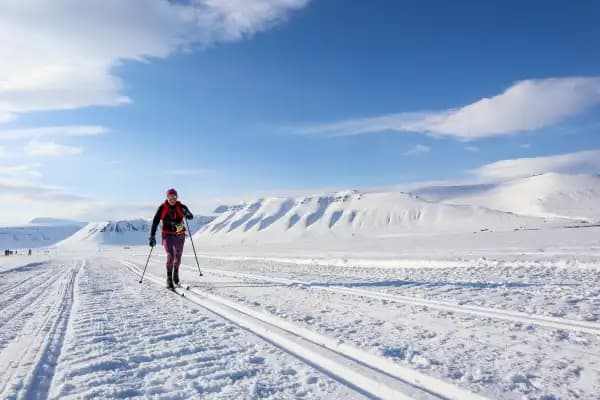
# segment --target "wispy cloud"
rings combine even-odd
[[[522,144],[518,146],[521,148],[529,148],[532,146],[529,144]]]
[[[4,204],[11,204],[14,211],[11,215],[3,215],[0,221],[4,225],[11,223],[23,223],[35,217],[45,216],[74,219],[85,221],[99,221],[111,219],[121,219],[150,218],[155,208],[155,204],[120,203],[116,204],[69,192],[63,188],[13,180],[0,177],[0,202]]]
[[[19,164],[17,165],[0,165],[0,179],[4,179],[9,178],[14,181],[16,179],[20,181],[28,180],[32,178],[38,178],[42,176],[41,172],[39,170],[40,164]]]
[[[484,165],[472,171],[473,174],[482,179],[489,180],[494,180],[509,179],[529,176],[549,172],[572,173],[583,173],[588,172],[597,173],[600,169],[600,150],[590,150],[556,155],[528,158],[508,159],[499,161]]]
[[[83,2],[68,0],[3,0],[0,18],[0,123],[14,119],[18,114],[33,111],[71,109],[89,106],[114,106],[128,103],[132,100],[123,92],[123,83],[113,72],[115,65],[124,60],[147,60],[153,58],[163,58],[178,50],[188,50],[196,46],[206,47],[219,42],[229,42],[243,39],[285,20],[289,13],[307,5],[308,0],[190,0],[186,1],[152,0],[87,0]]]
[[[467,151],[472,152],[478,152],[481,150],[476,146],[466,146],[463,148]]]
[[[425,145],[419,144],[417,144],[417,145],[405,152],[404,154],[409,156],[422,154],[430,152],[430,147]]]
[[[0,140],[23,140],[44,138],[49,137],[53,138],[64,137],[93,136],[102,134],[108,132],[108,128],[102,126],[90,125],[75,125],[71,126],[51,126],[22,129],[0,130]]]
[[[25,145],[24,149],[24,153],[29,156],[36,157],[44,156],[47,157],[56,157],[60,156],[80,154],[83,150],[81,148],[59,144],[54,142],[43,142],[35,140],[31,140]]]
[[[493,136],[513,134],[525,131],[530,131],[553,125],[568,118],[581,114],[600,103],[600,77],[570,77],[519,81],[502,93],[490,98],[483,98],[473,103],[459,108],[430,112],[406,112],[306,126],[295,128],[294,132],[301,134],[320,134],[330,136],[354,135],[388,131],[421,133],[433,136],[448,136],[463,140],[471,140]]]

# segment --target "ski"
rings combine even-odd
[[[166,289],[182,297],[185,297],[185,293],[181,292],[179,292],[174,288],[167,287]]]

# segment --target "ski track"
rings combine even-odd
[[[315,367],[323,370],[343,383],[375,398],[403,400],[417,398],[482,400],[486,397],[468,391],[460,387],[436,378],[431,377],[409,368],[403,367],[387,359],[327,337],[277,317],[258,312],[230,300],[195,289],[185,291],[187,299],[208,309],[251,331]],[[139,267],[126,261],[121,261],[127,268],[138,275],[142,272]],[[161,279],[147,272],[147,278],[160,285]]]
[[[12,281],[11,277],[16,275],[16,276],[20,277],[20,275],[12,274],[0,275],[4,284],[0,289],[4,296],[5,295],[10,293],[11,297],[7,298],[3,298],[3,300],[0,304],[0,310],[3,311],[6,306],[13,303],[17,299],[21,298],[23,294],[28,292],[31,288],[37,286],[37,282],[44,282],[54,271],[53,266],[45,263],[35,263],[36,268],[35,268],[30,271],[24,279],[17,279],[16,282]],[[29,283],[29,286],[24,284]],[[19,272],[24,273],[25,271]]]
[[[29,305],[36,305],[20,329],[0,353],[0,365],[6,366],[0,377],[0,395],[2,399],[46,399],[53,378],[56,365],[61,352],[74,298],[74,288],[76,276],[82,264],[78,262],[66,268],[56,269],[56,279],[49,281],[45,288],[40,291],[34,301]]]
[[[28,286],[21,286],[4,301],[0,303],[1,316],[0,317],[0,349],[6,339],[4,335],[15,331],[13,324],[8,331],[5,328],[9,323],[14,324],[15,322],[24,321],[18,317],[24,313],[27,317],[27,311],[34,306],[40,301],[44,299],[45,292],[50,289],[57,280],[60,279],[60,274],[55,269],[51,269],[47,272],[42,274],[38,277],[31,277],[26,279]]]
[[[469,314],[480,317],[500,319],[516,322],[529,323],[556,329],[562,329],[593,334],[600,335],[600,323],[573,320],[564,318],[530,314],[516,311],[505,310],[488,307],[473,306],[406,296],[394,295],[359,289],[337,286],[335,282],[328,284],[314,284],[310,282],[280,278],[267,277],[261,275],[230,271],[205,267],[201,267],[205,271],[231,277],[242,277],[253,280],[285,284],[291,286],[300,285],[316,289],[383,300],[453,312]],[[194,269],[191,265],[181,264],[190,269]]]
[[[333,398],[355,399],[364,398],[361,394],[348,389],[315,370],[292,358],[271,345],[215,314],[204,310],[181,298],[165,291],[162,280],[156,285],[140,285],[122,265],[112,260],[98,260],[94,259],[78,278],[78,292],[74,315],[56,371],[56,376],[50,395],[50,399],[105,399],[138,398],[193,399],[235,399],[258,398],[274,399]]]
[[[581,263],[578,259],[525,260],[513,259],[488,259],[435,261],[421,260],[397,260],[394,269],[384,265],[378,268],[375,260],[369,267],[339,264],[327,265],[318,260],[304,260],[298,264],[291,261],[245,260],[203,256],[211,261],[210,267],[217,269],[250,272],[256,271],[260,275],[307,281],[313,286],[331,286],[354,287],[387,294],[392,294],[515,311],[537,315],[546,315],[570,319],[600,322],[600,276],[597,272],[598,261]]]
[[[367,350],[376,352],[387,358],[427,372],[442,379],[458,382],[475,391],[492,391],[490,397],[512,399],[566,398],[597,399],[594,388],[600,388],[600,354],[597,350],[600,337],[579,331],[571,331],[541,326],[537,328],[537,324],[516,322],[509,319],[478,316],[462,312],[435,310],[428,306],[400,303],[395,307],[391,301],[321,289],[322,296],[312,292],[314,286],[291,283],[287,280],[272,284],[269,278],[252,274],[254,279],[245,282],[244,274],[229,270],[226,275],[236,280],[208,282],[202,285],[204,289],[255,309],[275,315]],[[197,274],[197,267],[188,265],[185,270],[188,278]],[[204,279],[214,280],[210,268],[202,267],[203,271],[210,273]],[[237,265],[239,271],[246,265]]]
[[[147,270],[146,278],[154,284],[140,286],[128,271],[141,273],[139,264],[111,257],[82,261],[45,260],[0,271],[2,296],[0,304],[0,399],[117,399],[121,398],[218,399],[263,398],[425,399],[483,399],[482,394],[502,398],[552,399],[565,398],[600,399],[589,391],[598,387],[598,352],[593,352],[600,330],[598,323],[428,298],[414,297],[345,285],[335,274],[323,270],[316,281],[297,280],[303,271],[295,272],[290,280],[279,273],[275,277],[202,266],[204,272],[238,281],[222,286],[192,287],[182,298],[163,292],[164,281]],[[468,380],[459,379],[435,369],[420,372],[418,364],[404,364],[406,354],[417,354],[438,337],[440,341],[424,358],[438,354],[452,363],[445,367],[464,371]],[[434,336],[410,337],[419,330],[443,320],[476,334],[465,339],[467,357],[454,358],[455,348],[446,358],[444,346],[457,344],[443,335],[447,327],[431,327]],[[467,372],[463,369],[493,363],[496,357],[501,364],[524,356],[530,360],[521,365],[508,363],[520,369],[500,379],[509,383],[494,382],[487,372]],[[412,307],[417,314],[404,324],[401,341],[393,339],[387,325],[381,334],[373,321],[388,324],[385,314],[394,312],[391,323],[402,314],[400,307]],[[331,313],[333,319],[317,328],[304,319],[311,311],[311,304],[339,310]],[[377,330],[365,337],[360,319],[349,310],[361,303],[376,313],[363,327]],[[495,345],[495,336],[513,335],[514,350]],[[534,325],[550,329],[538,331],[541,340],[521,341],[523,333],[535,333]],[[186,265],[186,273],[197,273],[197,265]],[[554,380],[570,387],[558,391]],[[390,306],[380,308],[389,302],[399,304],[397,311]],[[583,358],[577,361],[575,352],[580,351]],[[483,357],[475,366],[468,362]],[[244,287],[264,288],[255,292]],[[407,339],[409,348],[401,347]]]

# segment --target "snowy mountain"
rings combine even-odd
[[[151,228],[151,220],[137,219],[135,220],[107,221],[89,223],[73,235],[59,244],[61,246],[72,245],[84,243],[99,245],[139,245],[147,243]],[[193,233],[197,231],[203,226],[211,222],[215,218],[210,216],[195,216],[195,218],[189,222],[190,229]],[[161,234],[161,229],[159,224],[157,234],[158,238]]]
[[[455,204],[472,204],[523,215],[543,217],[559,217],[586,220],[590,222],[600,222],[600,175],[572,175],[553,173],[548,173],[539,175],[488,185],[424,187],[412,192],[430,200],[439,200]]]
[[[82,227],[86,225],[86,222],[77,221],[68,219],[64,219],[45,217],[40,217],[32,219],[28,224],[30,225],[43,226],[78,226]]]
[[[148,220],[139,219],[128,221],[118,221],[92,222],[64,241],[57,245],[61,246],[84,243],[99,245],[100,244],[125,245],[135,245],[147,242],[150,230],[150,224]]]
[[[65,220],[61,223],[53,224],[47,219],[44,224],[34,219],[27,225],[11,227],[0,227],[0,249],[34,248],[50,246],[67,238],[72,235],[80,229],[81,229],[82,223],[75,223],[67,224]]]
[[[196,215],[192,220],[188,221],[189,227],[192,233],[193,234],[197,232],[199,230],[204,226],[210,223],[217,218],[215,217],[217,216],[212,216]]]
[[[196,235],[199,239],[245,240],[249,239],[269,242],[288,241],[300,238],[341,237],[385,237],[418,233],[447,232],[461,232],[485,230],[511,230],[523,227],[537,227],[546,225],[546,221],[540,218],[520,216],[479,206],[446,204],[424,200],[408,193],[392,192],[363,193],[355,191],[347,191],[328,195],[321,195],[298,198],[268,198],[230,207],[212,222],[201,229]]]

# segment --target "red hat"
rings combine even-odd
[[[175,195],[173,196],[178,196],[178,194],[176,190],[172,188],[170,189],[166,192],[166,197],[172,196]]]

